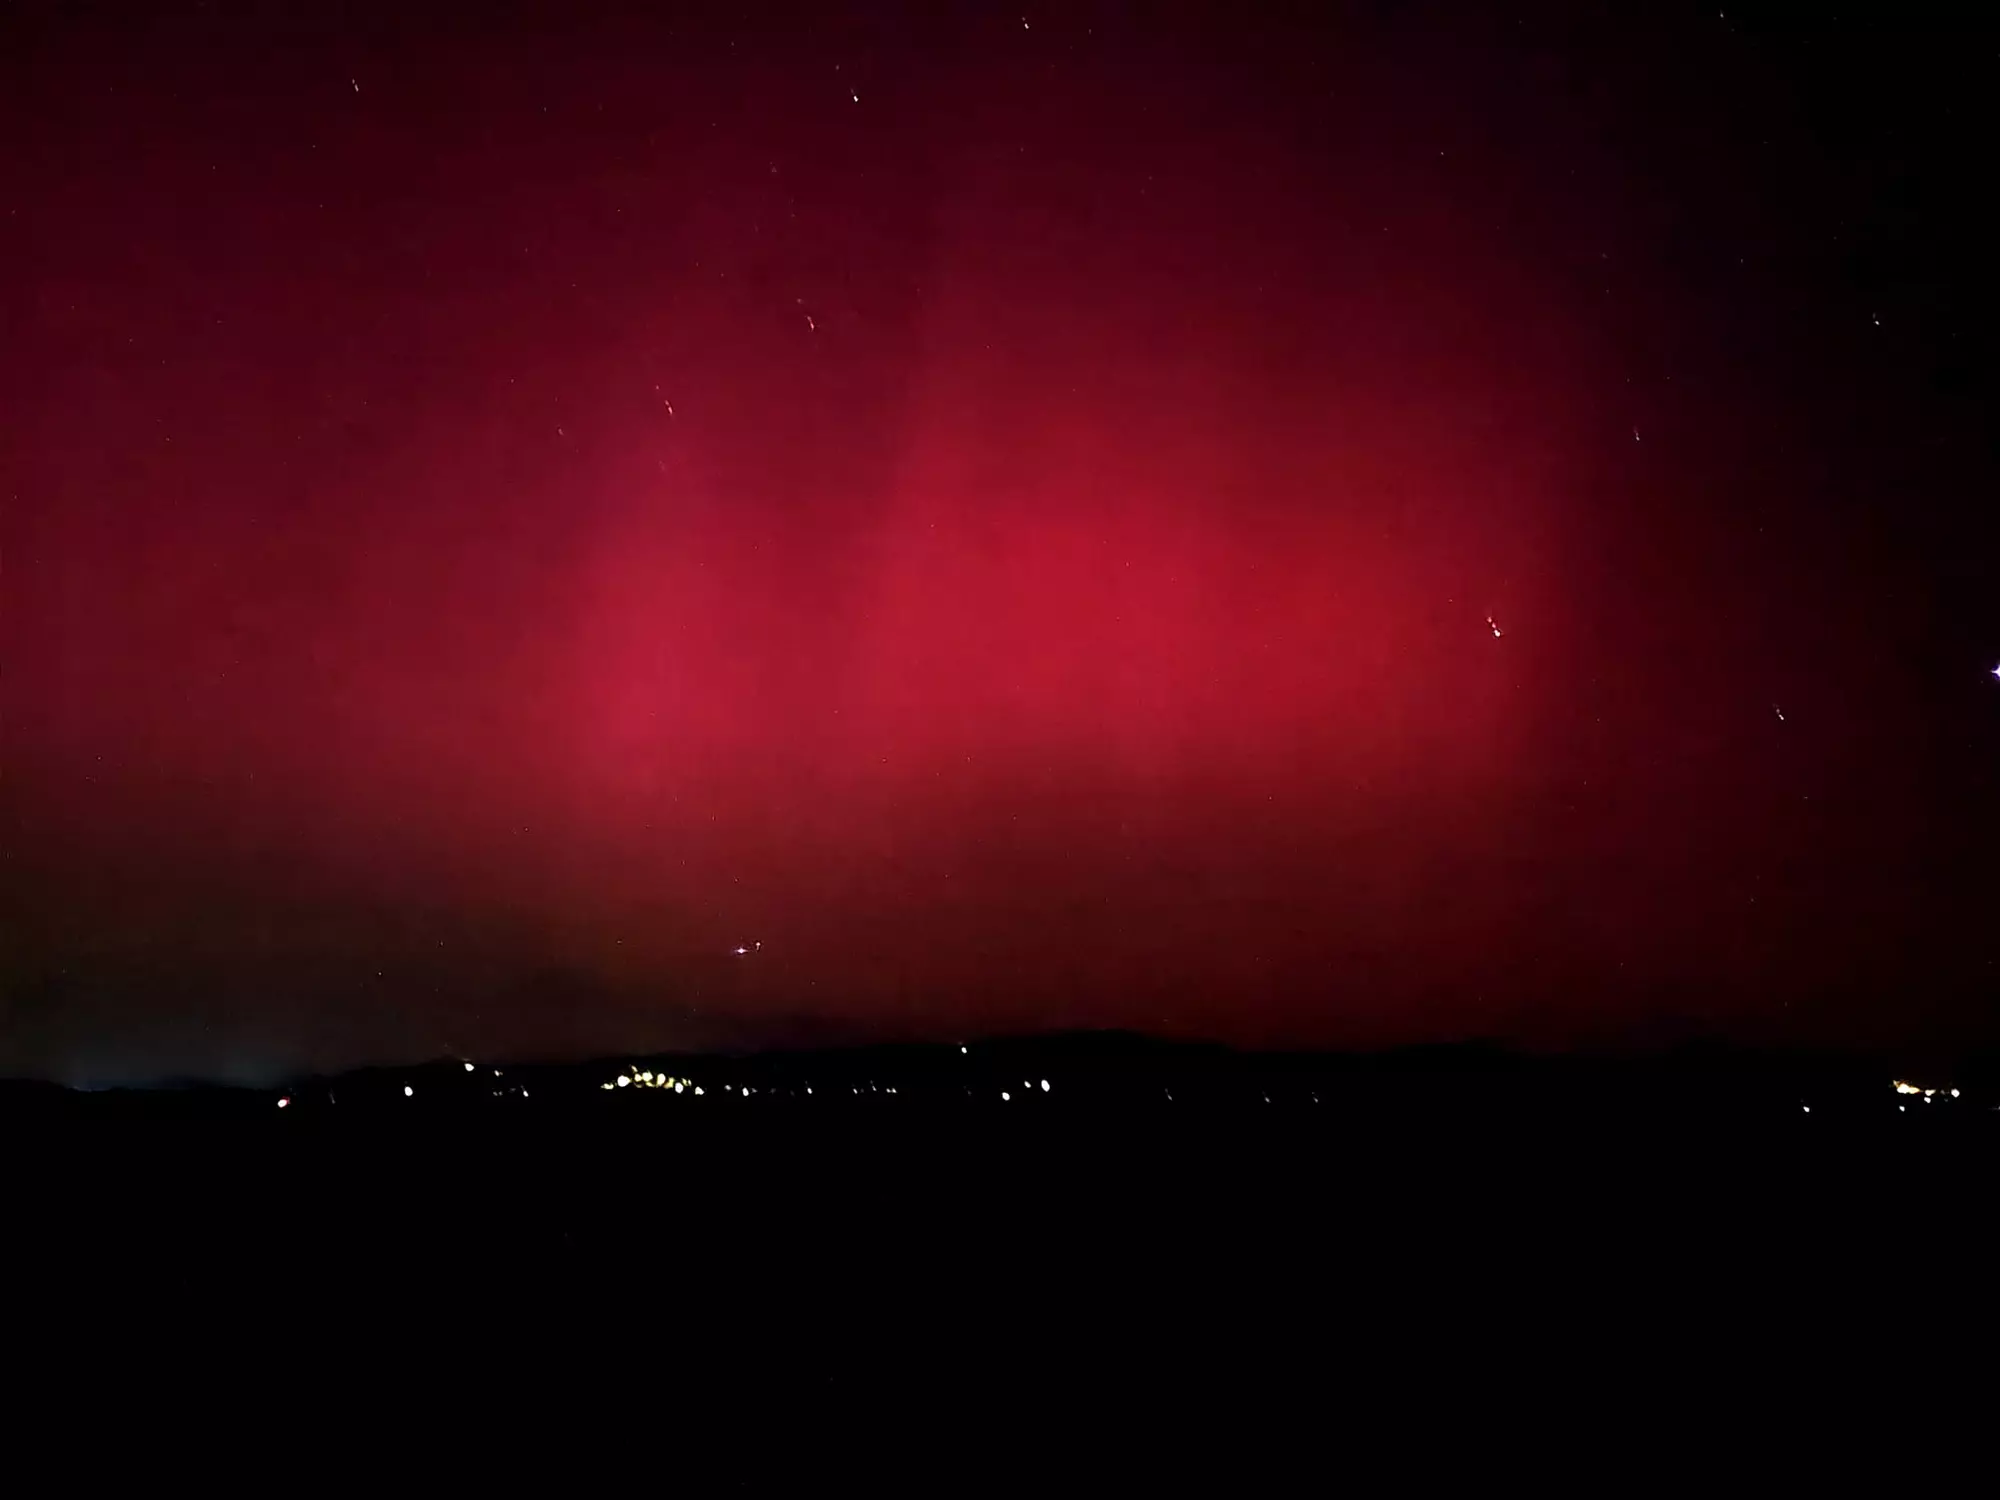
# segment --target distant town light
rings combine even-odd
[[[412,1086],[405,1085],[403,1091],[405,1097],[412,1097],[414,1091]]]
[[[619,1074],[616,1079],[616,1085],[621,1088],[629,1086],[631,1082],[630,1076],[623,1074]]]
[[[959,1050],[963,1056],[968,1053],[968,1047],[962,1044]]]
[[[1045,1093],[1049,1091],[1050,1085],[1046,1079],[1040,1081],[1040,1090]]]
[[[697,1086],[694,1091],[697,1096],[701,1096],[705,1093],[701,1087]]]
[[[281,1109],[288,1108],[290,1101],[288,1097],[281,1097],[277,1102],[277,1107]]]
[[[1957,1087],[1950,1090],[1950,1097],[1956,1099],[1960,1097],[1960,1091]]]
[[[1802,1106],[1803,1112],[1807,1113],[1811,1112],[1810,1106]]]
[[[466,1072],[470,1073],[475,1071],[475,1065],[469,1062],[464,1063],[464,1068]]]
[[[1004,1103],[1011,1100],[1011,1096],[1009,1092],[1002,1090],[1001,1097]]]

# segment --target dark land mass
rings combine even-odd
[[[1772,1410],[1777,1369],[1840,1369],[1918,1338],[1948,1346],[1992,1308],[1986,1197],[2000,1158],[1994,1075],[1973,1064],[1898,1094],[1890,1070],[1867,1060],[1695,1048],[1639,1059],[1536,1058],[1474,1045],[1357,1057],[1260,1056],[1117,1035],[926,1046],[611,1060],[556,1066],[460,1059],[294,1080],[283,1092],[200,1087],[78,1092],[30,1082],[0,1088],[0,1128],[10,1146],[10,1244],[22,1317],[179,1323],[178,1338],[269,1363],[278,1386],[414,1380],[441,1424],[468,1396],[467,1365],[545,1400],[584,1372],[683,1425],[710,1410],[862,1420],[1029,1406],[1082,1413],[1091,1430],[1198,1396],[1310,1422],[1362,1399],[1403,1411],[1525,1409],[1560,1396],[1566,1420],[1687,1398],[1695,1370],[1704,1409]]]
[[[150,1088],[71,1089],[40,1082],[0,1082],[0,1107],[9,1117],[75,1121],[271,1119],[274,1127],[323,1132],[343,1119],[409,1125],[435,1121],[615,1121],[636,1131],[732,1119],[814,1121],[830,1118],[1087,1122],[1139,1118],[1165,1129],[1180,1111],[1278,1112],[1287,1129],[1311,1134],[1315,1119],[1420,1126],[1426,1122],[1589,1126],[1591,1122],[1704,1130],[1801,1118],[1975,1128],[2000,1112],[2000,1055],[1916,1068],[1860,1054],[1762,1051],[1699,1042],[1644,1055],[1546,1055],[1479,1043],[1413,1047],[1368,1054],[1262,1053],[1120,1033],[1085,1033],[948,1044],[887,1044],[759,1051],[633,1054],[551,1063],[452,1058],[296,1078],[265,1090],[172,1080]]]
[[[82,1092],[34,1082],[0,1086],[0,1115],[26,1176],[73,1188],[123,1176],[140,1192],[216,1190],[218,1212],[306,1216],[314,1236],[372,1233],[390,1218],[457,1243],[504,1229],[511,1243],[622,1248],[636,1243],[625,1216],[820,1226],[931,1225],[992,1214],[1002,1236],[1047,1216],[1116,1230],[1157,1214],[1183,1240],[1232,1222],[1349,1223],[1344,1244],[1362,1244],[1397,1223],[1446,1213],[1519,1226],[1535,1201],[1565,1217],[1643,1204],[1650,1216],[1676,1195],[1733,1196],[1740,1214],[1782,1217],[1786,1201],[1852,1215],[1871,1197],[1889,1217],[1974,1202],[2000,1159],[2000,1075],[1990,1059],[1961,1059],[1953,1072],[1900,1074],[1880,1059],[1695,1045],[1641,1057],[1536,1056],[1484,1044],[1415,1048],[1370,1055],[1259,1054],[1115,1033],[935,1044],[617,1058],[557,1064],[457,1058],[296,1079],[270,1090],[191,1085]],[[1354,1237],[1351,1218],[1367,1202],[1392,1206],[1370,1236]]]

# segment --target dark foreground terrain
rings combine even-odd
[[[43,1221],[52,1230],[107,1214],[129,1224],[143,1202],[189,1239],[228,1230],[284,1256],[313,1257],[332,1247],[452,1246],[500,1256],[698,1255],[721,1245],[788,1258],[803,1274],[867,1243],[935,1243],[964,1234],[958,1253],[982,1257],[1000,1245],[1085,1248],[1097,1234],[1166,1246],[1268,1247],[1270,1254],[1364,1254],[1408,1236],[1426,1251],[1486,1263],[1505,1243],[1571,1224],[1593,1242],[1643,1220],[1656,1236],[1726,1230],[1724,1213],[1784,1230],[1830,1212],[1860,1226],[1941,1220],[1985,1191],[2000,1160],[2000,1089],[1982,1069],[1905,1080],[1871,1060],[1691,1050],[1639,1060],[1542,1060],[1474,1046],[1359,1057],[1261,1056],[1107,1035],[1024,1041],[737,1056],[618,1058],[550,1066],[465,1058],[292,1081],[266,1090],[193,1086],[85,1091],[33,1083],[0,1084],[0,1118],[23,1189],[79,1198],[78,1216]]]
[[[1466,1050],[1366,1059],[1265,1059],[1102,1039],[746,1058],[628,1058],[556,1068],[467,1060],[293,1082],[282,1090],[71,1091],[15,1084],[0,1105],[12,1173],[10,1243],[19,1317],[151,1325],[163,1315],[288,1379],[415,1379],[470,1363],[492,1378],[594,1379],[656,1398],[788,1411],[859,1401],[880,1419],[995,1402],[1154,1413],[1193,1390],[1330,1411],[1358,1388],[1411,1412],[1438,1403],[1651,1402],[1777,1402],[1801,1365],[1831,1373],[1980,1343],[1992,1301],[1993,1187],[2000,1179],[2000,1101],[1949,1077],[1898,1081],[1866,1063],[1696,1055],[1646,1062],[1550,1063]]]

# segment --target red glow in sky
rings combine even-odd
[[[17,920],[10,1060],[23,1067],[238,1067],[480,1048],[553,1051],[783,1034],[802,1019],[927,1035],[1101,1024],[1290,1043],[1616,1036],[1668,1021],[1779,1029],[1939,942],[1964,885],[1935,829],[1955,758],[1885,728],[1939,714],[1919,557],[1840,503],[1846,462],[1817,435],[1863,432],[1802,370],[1859,354],[1866,317],[1795,266],[1819,205],[1771,196],[1806,145],[1726,31],[1666,38],[1727,80],[1704,127],[1620,86],[1662,40],[1439,17],[1435,30],[1357,17],[1250,37],[1216,11],[1145,24],[1115,8],[832,21],[583,23],[540,16],[466,35],[193,10],[141,24],[24,23],[15,104],[35,121],[5,230],[27,298],[8,354],[7,694]],[[1734,150],[1750,130],[1779,139],[1764,162]]]

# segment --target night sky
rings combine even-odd
[[[10,6],[0,38],[0,1070],[78,1078],[263,1074],[362,1061],[1111,1026],[1256,1044],[1356,1046],[1484,1037],[1559,1047],[1675,1040],[1961,1046],[2000,1039],[1993,905],[2000,888],[2000,572],[1991,186],[2000,38],[1844,4],[1807,22],[1687,7],[934,4],[491,8],[477,27],[386,5]]]

